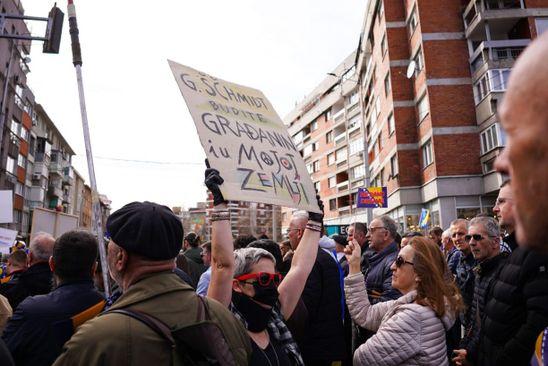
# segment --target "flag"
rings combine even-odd
[[[430,211],[427,209],[423,209],[425,208],[421,209],[421,213],[419,221],[419,227],[423,229],[428,227],[428,224],[430,220]]]
[[[387,187],[371,187],[367,188],[358,188],[357,205],[358,208],[384,208],[388,207],[387,192]]]

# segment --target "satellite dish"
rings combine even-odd
[[[413,60],[411,60],[408,66],[406,74],[407,78],[410,79],[414,76],[416,69],[416,62]]]

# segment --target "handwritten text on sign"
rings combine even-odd
[[[185,66],[169,61],[170,66],[196,125],[200,140],[212,167],[218,169],[225,181],[221,187],[224,199],[267,203],[319,212],[316,200],[314,187],[298,150],[289,136],[286,128],[268,100],[261,91],[225,81]]]

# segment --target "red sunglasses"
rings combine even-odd
[[[236,280],[247,283],[254,283],[252,282],[246,282],[246,280],[253,279],[257,279],[257,283],[261,286],[267,287],[273,282],[277,286],[282,282],[283,276],[279,273],[274,273],[274,274],[266,272],[259,272],[257,273],[251,273],[243,275],[236,277]]]

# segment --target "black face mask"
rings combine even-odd
[[[276,285],[272,282],[267,286],[261,286],[258,282],[254,282],[253,285],[255,292],[255,296],[252,296],[254,300],[262,304],[272,307],[275,305],[278,300],[279,294]]]
[[[257,301],[254,301],[250,297],[242,293],[233,291],[233,295],[232,297],[233,303],[236,308],[243,316],[247,324],[247,329],[252,332],[260,332],[266,329],[268,322],[271,318],[272,310],[271,308],[265,308],[256,302],[260,300],[257,297],[257,295],[262,294],[260,297],[265,301],[273,301],[272,307],[276,303],[278,296],[276,287],[274,285],[274,295],[271,290],[263,291],[269,287],[263,287],[262,290],[256,291],[256,295],[253,299]],[[255,288],[261,286],[253,284]],[[266,305],[270,305],[265,302],[260,301]]]

